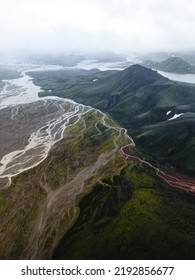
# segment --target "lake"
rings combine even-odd
[[[171,80],[184,82],[189,83],[195,83],[195,74],[183,74],[173,73],[161,71],[157,71],[157,72],[165,77],[166,77]]]

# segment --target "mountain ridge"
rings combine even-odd
[[[195,137],[194,115],[195,111],[195,86],[190,84],[189,85],[167,79],[155,71],[139,65],[134,65],[124,70],[113,73],[104,78],[103,76],[94,82],[84,79],[74,84],[70,87],[56,89],[49,93],[42,91],[39,96],[54,95],[69,98],[81,103],[95,107],[109,114],[115,120],[128,129],[130,134],[134,139],[139,148],[152,155],[162,162],[167,162],[180,169],[195,176],[195,148],[193,144]],[[52,88],[56,83],[56,79],[53,77],[46,81]],[[35,78],[35,83],[41,85],[40,81],[43,74],[39,73],[39,83],[37,83],[36,74],[29,74]],[[44,85],[44,76],[42,82]],[[175,118],[178,114],[181,116]],[[42,86],[43,91],[45,86]],[[172,152],[177,150],[177,153]]]

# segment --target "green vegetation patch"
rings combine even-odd
[[[138,163],[131,161],[128,165],[121,170],[119,174],[106,179],[100,184],[96,185],[95,190],[83,198],[80,204],[80,215],[76,223],[64,237],[54,253],[54,259],[194,259],[195,255],[194,231],[195,221],[194,210],[195,212],[194,198],[180,191],[168,187],[156,177],[152,171],[144,168]]]
[[[39,212],[40,208],[42,204],[46,198],[46,194],[44,190],[38,184],[37,180],[30,178],[28,173],[24,172],[21,176],[18,176],[13,179],[13,182],[9,189],[0,192],[0,216],[1,220],[0,231],[1,248],[0,253],[0,259],[18,259],[21,254],[24,250],[28,243],[28,237],[31,233],[34,227],[34,222]],[[9,245],[13,242],[15,243],[11,246]]]

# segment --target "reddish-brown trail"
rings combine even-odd
[[[129,159],[136,160],[140,162],[145,166],[152,169],[156,172],[156,175],[166,182],[168,184],[173,187],[175,187],[191,193],[195,193],[195,178],[192,178],[184,174],[180,173],[176,171],[173,171],[163,167],[162,168],[158,168],[154,166],[150,163],[136,156],[131,153],[130,148],[135,145],[134,141],[129,137],[131,139],[131,143],[121,148],[121,151],[124,156]],[[127,135],[127,131],[125,131],[126,136]]]

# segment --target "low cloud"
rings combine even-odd
[[[0,21],[0,35],[1,39],[0,52],[24,50],[23,49],[34,51],[89,51],[108,50],[120,52],[147,51],[183,51],[195,49],[195,39],[192,28],[195,26],[195,18],[193,13],[194,4],[192,0],[180,1],[182,0],[149,0],[145,1],[137,0],[66,0],[17,0],[1,0]]]

